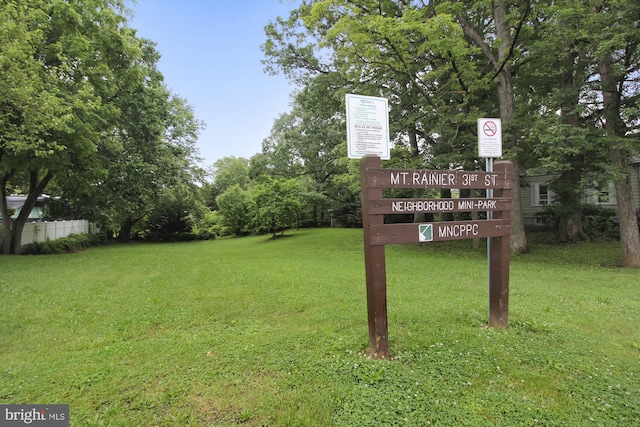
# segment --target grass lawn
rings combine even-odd
[[[391,361],[367,359],[368,339],[362,237],[362,230],[325,229],[290,232],[288,237],[272,240],[265,236],[191,243],[111,245],[68,255],[0,257],[0,403],[69,403],[72,426],[427,426],[625,426],[640,425],[640,272],[616,268],[620,251],[618,243],[578,244],[566,246],[533,245],[531,254],[512,257],[509,327],[501,331],[487,328],[488,311],[486,250],[470,250],[471,241],[415,246],[387,246],[388,305]]]

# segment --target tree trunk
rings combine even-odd
[[[2,234],[0,235],[1,249],[1,254],[10,254],[11,242],[11,235],[12,223],[13,221],[9,215],[7,201],[5,185],[0,185],[0,201],[1,205],[0,208],[2,216]]]
[[[123,222],[120,227],[120,228],[117,239],[122,242],[128,242],[130,238],[133,227],[135,223],[135,222],[131,217],[127,217]]]
[[[6,181],[0,185],[0,194],[3,199],[2,203],[3,231],[2,254],[13,254],[18,255],[22,253],[22,243],[21,245],[22,232],[32,209],[34,208],[38,197],[44,190],[54,175],[49,171],[39,182],[37,169],[30,172],[30,186],[29,193],[25,202],[20,211],[18,217],[14,220],[8,217],[8,210],[6,204]]]
[[[502,67],[497,69],[498,92],[500,112],[500,116],[503,126],[508,126],[514,116],[515,110],[515,102],[513,94],[512,69],[509,57],[510,47],[512,43],[510,29],[507,20],[507,7],[505,1],[498,1],[494,6],[494,16],[496,28],[496,37],[500,40],[498,62],[495,66]],[[525,231],[521,201],[521,194],[519,168],[517,158],[513,158],[513,197],[511,231],[511,252],[516,253],[523,253],[528,252],[528,248]],[[507,141],[507,147],[515,147],[515,142]]]
[[[519,170],[519,166],[516,160],[513,158],[513,179],[512,202],[511,236],[510,241],[511,251],[514,253],[528,253],[528,245],[525,231],[521,199],[521,188]]]
[[[26,217],[22,221],[18,218],[13,222],[13,226],[11,231],[9,249],[9,253],[16,255],[20,255],[22,252],[22,245],[21,241],[22,235],[23,230],[26,223]]]
[[[419,157],[419,151],[417,134],[416,129],[412,128],[408,130],[409,143],[412,157],[417,158]]]
[[[579,240],[583,237],[582,226],[582,216],[581,212],[574,212],[576,211],[564,215],[560,218],[559,233],[561,241],[571,242]]]
[[[498,99],[501,123],[506,128],[514,116],[515,111],[512,80],[511,53],[512,40],[511,29],[507,20],[507,6],[504,0],[497,0],[493,5],[493,16],[495,24],[497,41],[493,41],[498,45],[498,54],[497,59],[490,47],[486,44],[481,33],[472,27],[464,16],[459,16],[458,21],[465,33],[481,51],[493,69],[497,83]],[[520,199],[521,193],[518,159],[513,158],[513,193],[511,235],[511,251],[515,253],[526,253],[528,249],[524,225],[522,206]],[[507,139],[503,145],[507,148],[515,147],[515,141],[510,139],[507,131]]]
[[[562,212],[560,216],[559,235],[560,240],[568,242],[577,240],[583,237],[582,226],[581,203],[581,190],[579,185],[581,178],[581,168],[574,162],[570,160],[573,166],[570,170],[562,172],[557,181],[558,185],[554,189],[557,201],[562,208]]]
[[[636,217],[630,178],[629,152],[622,147],[626,134],[626,125],[621,116],[621,94],[618,89],[619,85],[613,70],[613,59],[610,54],[603,54],[599,59],[599,68],[602,87],[602,92],[604,108],[605,130],[609,139],[609,145],[613,169],[619,220],[623,267],[632,268],[640,268],[640,234],[638,230],[638,222]]]
[[[13,171],[3,176],[0,185],[0,211],[2,222],[2,233],[0,236],[1,247],[0,248],[2,254],[10,254],[11,242],[11,238],[12,220],[9,213],[7,199],[7,188],[6,184],[13,174]]]
[[[570,168],[562,172],[555,185],[556,200],[562,208],[559,231],[560,239],[564,241],[575,241],[583,237],[581,208],[582,204],[582,191],[581,184],[584,161],[583,155],[567,155],[567,162]],[[581,90],[586,80],[586,66],[577,52],[569,52],[563,63],[563,72],[560,79],[560,105],[563,125],[568,125],[577,130],[581,125],[577,107],[580,105]],[[571,145],[570,138],[564,142]]]
[[[413,221],[414,223],[418,223],[427,222],[427,213],[417,212],[413,214]],[[423,197],[423,190],[419,189],[414,189],[412,193],[413,193],[413,198],[419,198]]]
[[[633,193],[629,173],[625,173],[623,177],[618,177],[614,180],[617,202],[618,213],[620,226],[620,240],[622,252],[622,260],[623,267],[632,268],[640,268],[640,233],[638,230],[638,222],[635,211],[636,212],[633,200]],[[623,168],[625,164],[628,166],[624,169],[629,172],[627,153],[620,149],[612,149],[612,158],[617,167]]]

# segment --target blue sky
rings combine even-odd
[[[274,120],[281,114],[289,111],[290,95],[294,88],[282,75],[270,76],[263,72],[261,45],[266,42],[263,27],[278,16],[286,17],[289,11],[296,7],[296,0],[137,0],[137,4],[128,3],[135,15],[130,24],[138,30],[138,36],[154,40],[162,57],[159,66],[171,91],[185,99],[193,106],[197,118],[207,123],[200,135],[198,145],[204,166],[208,166],[220,158],[231,156],[248,158],[261,151],[261,141],[268,136]]]

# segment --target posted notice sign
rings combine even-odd
[[[496,118],[481,118],[477,120],[478,132],[478,139],[479,157],[488,158],[498,158],[502,156],[502,141],[501,120]]]
[[[390,159],[389,125],[388,114],[388,101],[386,98],[346,94],[346,112],[348,157],[354,159],[361,158],[368,154],[372,154],[386,160]]]

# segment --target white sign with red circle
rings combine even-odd
[[[490,158],[498,158],[502,156],[502,139],[501,120],[496,118],[481,118],[477,120],[478,134],[478,149],[479,157]]]

